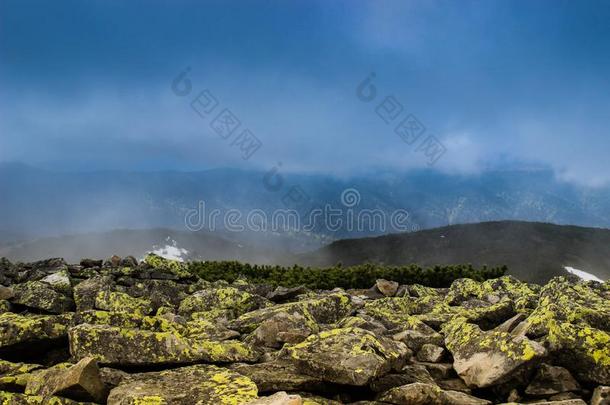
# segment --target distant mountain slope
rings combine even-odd
[[[107,258],[115,254],[122,256],[133,255],[140,259],[147,253],[151,251],[172,253],[184,260],[236,260],[255,263],[271,263],[273,258],[290,261],[291,259],[280,252],[268,250],[262,247],[253,247],[216,235],[205,232],[184,232],[160,228],[147,230],[117,230],[113,231],[43,238],[21,243],[0,247],[0,257],[4,256],[13,261],[32,261],[52,257],[62,257],[69,262],[78,263],[81,258]]]
[[[585,271],[605,280],[610,278],[610,230],[593,228],[512,221],[501,221],[443,227],[414,233],[396,234],[370,238],[349,239],[337,241],[317,251],[300,256],[300,261],[307,264],[325,266],[340,262],[347,265],[369,262],[392,264],[416,263],[423,265],[458,263],[471,263],[475,266],[487,265],[492,266],[506,264],[509,268],[509,273],[521,279],[536,282],[543,282],[556,275],[567,274],[564,265]]]
[[[218,208],[224,215],[229,210],[240,210],[243,219],[251,210],[262,210],[269,217],[277,209],[297,209],[304,220],[309,209],[328,206],[345,209],[340,198],[344,190],[355,189],[359,195],[353,210],[379,209],[388,219],[397,209],[409,211],[409,229],[423,229],[456,224],[503,220],[518,220],[610,227],[610,188],[589,189],[558,181],[550,170],[492,171],[470,176],[441,173],[430,170],[399,172],[372,172],[347,178],[322,175],[281,173],[279,188],[265,186],[265,172],[219,169],[196,172],[91,172],[72,173],[42,170],[22,165],[0,164],[0,227],[3,231],[0,241],[24,240],[20,235],[49,236],[104,231],[123,228],[144,229],[159,227],[185,230],[185,214],[204,200],[207,214]],[[345,222],[337,229],[316,228],[315,233],[323,241],[386,234],[393,229],[349,229]],[[322,245],[300,231],[293,251],[302,252]],[[302,203],[293,202],[295,189],[304,193]],[[216,230],[224,225],[218,221]]]

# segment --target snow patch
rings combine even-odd
[[[569,266],[564,266],[564,267],[568,272],[577,276],[584,280],[591,281],[605,282],[603,280],[592,274],[581,270],[579,270]]]
[[[166,240],[167,244],[163,246],[154,245],[152,252],[153,253],[164,258],[172,260],[176,260],[182,262],[188,257],[189,251],[185,249],[178,247],[177,242],[173,239],[167,236]]]

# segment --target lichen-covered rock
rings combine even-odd
[[[192,405],[232,405],[245,404],[258,398],[256,385],[248,378],[230,370],[209,365],[197,365],[164,371],[144,373],[133,376],[110,392],[107,405],[155,405],[159,404]]]
[[[126,293],[118,291],[111,291],[106,290],[98,292],[95,298],[95,308],[103,310],[119,312],[127,312],[140,315],[147,315],[152,313],[154,309],[151,302],[149,300],[142,298],[138,298],[132,297]]]
[[[444,337],[416,318],[411,317],[411,322],[404,325],[409,328],[392,336],[393,339],[404,343],[413,351],[418,351],[426,344],[433,344],[439,346],[444,344]]]
[[[32,281],[21,284],[13,285],[14,296],[11,300],[12,303],[26,306],[32,308],[45,311],[49,313],[60,314],[73,309],[74,303],[71,297],[54,289],[51,285],[41,281]]]
[[[0,390],[19,392],[17,391],[23,392],[33,371],[44,368],[43,366],[38,364],[15,363],[4,360],[0,360]]]
[[[516,337],[506,333],[491,331],[482,331],[478,326],[469,323],[463,318],[457,318],[444,325],[443,329],[447,349],[451,352],[454,358],[453,365],[458,374],[469,386],[480,387],[486,387],[504,382],[517,377],[532,367],[546,355],[546,349],[541,345],[524,337]]]
[[[278,313],[283,312],[290,314],[299,314],[307,320],[308,326],[312,326],[316,323],[332,324],[349,315],[353,312],[355,308],[348,294],[339,292],[323,295],[313,298],[309,298],[294,302],[276,305],[249,312],[230,322],[229,327],[244,333],[249,333],[256,329],[263,321],[272,317]]]
[[[105,402],[108,393],[104,384],[101,379],[98,366],[93,358],[84,358],[76,364],[67,368],[56,367],[45,370],[36,371],[33,376],[28,382],[24,393],[30,395],[39,395],[45,397],[56,395],[82,401],[94,401],[100,403]]]
[[[375,319],[365,314],[361,314],[357,316],[349,316],[344,318],[336,323],[336,328],[342,328],[355,327],[371,331],[377,335],[384,335],[389,332],[386,327],[382,323]]]
[[[272,305],[269,301],[263,297],[251,294],[233,287],[225,287],[223,288],[211,288],[199,291],[187,297],[180,303],[179,312],[182,315],[190,315],[195,312],[223,309],[230,310],[233,314],[236,317],[253,310]]]
[[[186,338],[177,333],[167,332],[158,332],[96,325],[82,324],[70,329],[69,334],[70,352],[75,359],[81,359],[89,356],[93,357],[101,363],[109,365],[142,365],[165,364],[181,364],[201,361],[217,363],[228,362],[250,362],[258,360],[259,354],[250,347],[239,341],[230,340],[224,341],[216,341],[201,339]]]
[[[72,295],[72,283],[69,271],[67,269],[63,269],[47,276],[40,280],[41,281],[48,284],[57,291],[67,295]]]
[[[610,333],[610,304],[607,298],[603,298],[598,291],[594,290],[585,282],[574,283],[565,277],[555,277],[541,289],[539,304],[527,319],[523,329],[528,336],[538,337],[549,333],[549,329],[553,322],[563,322],[596,328]]]
[[[190,284],[179,283],[171,280],[163,280],[151,279],[149,280],[141,280],[131,286],[127,292],[134,297],[144,297],[152,303],[153,307],[157,309],[164,306],[170,308],[174,311],[178,308],[182,300],[188,296]]]
[[[372,379],[382,376],[392,370],[400,369],[411,354],[404,344],[382,337],[376,337],[372,332],[356,328],[346,328],[326,331],[311,336],[301,343],[294,345],[287,345],[282,349],[283,355],[293,363],[298,371],[310,375],[319,376],[326,381],[342,384],[360,386],[368,384]]]
[[[21,315],[13,313],[4,313],[0,315],[0,348],[4,348],[13,345],[26,342],[34,342],[49,339],[56,339],[66,336],[69,323],[71,319],[71,315],[67,314],[61,315]]]
[[[470,279],[458,279],[453,282],[446,297],[446,302],[452,305],[458,305],[469,299],[474,298],[486,300],[492,304],[498,302],[503,298],[507,298],[514,302],[517,310],[524,311],[535,307],[538,297],[539,287],[535,285],[522,282],[511,276],[504,276],[499,278],[480,282]]]
[[[324,382],[320,376],[316,376],[299,373],[295,370],[294,365],[289,361],[276,360],[276,361],[253,364],[242,364],[244,363],[233,364],[230,368],[235,371],[248,377],[256,384],[260,393],[274,392],[279,391],[309,391],[320,392],[325,391],[328,384]]]
[[[317,324],[308,321],[305,317],[298,313],[290,314],[284,312],[280,312],[262,322],[259,327],[250,334],[249,339],[254,344],[272,348],[281,348],[284,343],[299,343],[313,333],[320,332]]]
[[[81,311],[90,310],[95,308],[95,302],[99,292],[110,290],[114,287],[114,281],[112,277],[108,276],[102,276],[98,275],[83,281],[74,287],[74,293],[73,293],[77,311]]]
[[[179,278],[185,279],[192,278],[192,274],[188,270],[186,264],[177,260],[167,259],[152,253],[151,253],[146,256],[144,260],[144,264],[157,271],[173,275]]]
[[[88,402],[79,402],[69,399],[56,396],[48,397],[28,395],[12,392],[0,391],[0,403],[3,405],[94,405],[94,403]]]
[[[418,383],[413,383],[393,388],[379,397],[379,400],[385,403],[400,405],[442,405],[441,396],[442,390],[437,386],[432,384]]]
[[[610,385],[610,333],[587,326],[570,324],[565,322],[559,323],[551,321],[549,325],[549,333],[547,338],[549,343],[551,352],[558,363],[567,368],[574,374],[585,381],[606,385]]]
[[[462,392],[456,391],[444,391],[435,384],[415,383],[409,384],[393,388],[380,396],[378,399],[384,403],[399,405],[491,405],[490,401],[478,398]]]

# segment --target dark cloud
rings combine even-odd
[[[400,118],[413,113],[448,149],[436,166],[440,170],[474,173],[498,164],[538,164],[552,167],[562,179],[593,185],[610,181],[610,167],[605,155],[610,146],[607,130],[610,119],[610,51],[610,5],[606,2],[539,1],[337,2],[214,2],[2,1],[0,9],[0,160],[18,160],[44,166],[64,168],[189,169],[229,166],[262,169],[281,162],[287,170],[349,173],[367,168],[390,167],[405,169],[427,166],[425,157],[401,140],[374,110],[386,96],[394,96],[404,109]],[[246,162],[228,141],[220,139],[189,107],[189,98],[176,97],[169,88],[173,78],[188,65],[195,93],[207,88],[264,143],[260,151]],[[376,72],[377,99],[368,105],[356,97],[356,86],[372,71]]]

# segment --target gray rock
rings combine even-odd
[[[591,400],[591,405],[610,405],[610,386],[598,386],[594,391]]]
[[[383,295],[387,297],[391,297],[395,296],[397,291],[399,287],[399,283],[382,279],[378,279],[376,282],[376,287]]]
[[[534,378],[525,391],[526,394],[532,396],[539,396],[543,397],[570,391],[576,391],[580,390],[580,386],[567,369],[560,367],[543,364],[540,365]]]
[[[424,344],[417,353],[416,357],[418,361],[425,362],[430,362],[435,363],[441,361],[445,353],[445,348],[431,344]]]
[[[357,328],[345,328],[326,331],[309,337],[304,341],[296,345],[287,345],[282,350],[283,356],[291,361],[295,366],[298,372],[320,377],[329,382],[359,386],[366,385],[371,381],[393,370],[400,370],[411,354],[404,344],[382,337],[375,336],[372,332]]]

